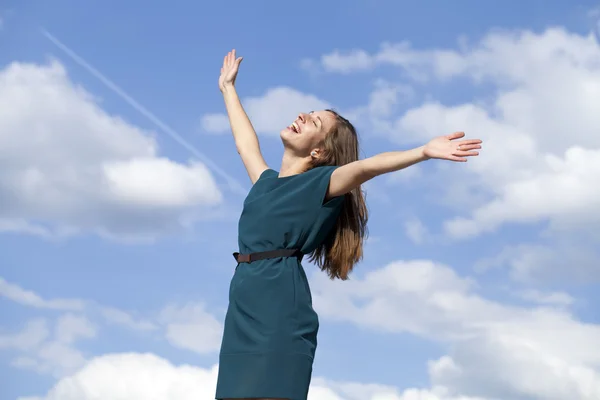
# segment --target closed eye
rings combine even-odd
[[[316,127],[320,127],[319,126],[316,121],[318,119],[320,124],[322,125],[322,121],[320,117],[318,116],[317,115],[316,119],[313,119],[313,123],[314,123]],[[307,114],[311,115],[315,112],[313,111],[311,111]]]

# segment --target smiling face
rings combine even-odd
[[[281,131],[280,135],[285,147],[293,152],[297,157],[309,157],[313,151],[318,154],[321,150],[328,132],[332,131],[336,124],[336,116],[330,111],[323,110],[307,113],[302,113],[287,127]]]

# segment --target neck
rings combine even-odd
[[[286,150],[284,153],[281,164],[280,172],[279,173],[279,177],[292,176],[304,172],[308,169],[309,165],[309,160],[297,156],[293,154]]]

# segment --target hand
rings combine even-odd
[[[472,150],[481,149],[481,145],[482,141],[478,139],[474,139],[456,140],[465,136],[464,132],[456,132],[449,135],[435,138],[425,145],[423,150],[425,157],[461,162],[466,162],[468,156],[478,156],[480,152]]]
[[[236,52],[233,48],[224,58],[219,79],[219,87],[222,92],[227,86],[234,86],[240,64],[242,60],[242,57],[236,58]]]

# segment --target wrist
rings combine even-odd
[[[220,88],[222,93],[225,94],[231,92],[235,92],[235,87],[233,83],[225,83],[227,84],[223,84]]]
[[[430,159],[431,157],[428,156],[426,150],[426,145],[424,145],[422,146],[417,148],[417,149],[419,156],[419,161],[426,161]]]

